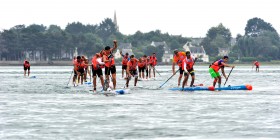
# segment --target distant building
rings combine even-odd
[[[218,49],[219,53],[218,55],[221,56],[227,56],[229,54],[230,50],[229,48],[220,48]]]
[[[134,55],[133,50],[132,52],[132,47],[131,43],[119,43],[118,48],[114,56],[115,56],[116,59],[123,57],[120,55],[120,51],[122,51],[123,55],[124,54],[128,53],[130,55]]]
[[[198,46],[200,47],[194,46],[190,43],[192,42],[188,42],[182,47],[186,50],[184,51],[190,51],[193,56],[197,58],[202,60],[204,62],[209,62],[209,57],[206,53],[203,46]]]
[[[114,20],[113,21],[115,25],[117,33],[118,31],[119,33],[119,27],[117,23],[116,10],[114,13]]]
[[[168,47],[165,41],[161,42],[154,42],[154,40],[151,44],[151,46],[158,47],[159,46],[163,46],[164,50],[164,53],[162,58],[162,62],[167,62],[168,63],[169,61],[170,63],[173,57],[173,53],[171,51],[170,47]]]

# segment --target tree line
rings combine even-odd
[[[77,47],[79,54],[82,54],[90,57],[101,50],[106,46],[112,46],[112,40],[118,40],[118,42],[131,43],[133,47],[132,49],[136,56],[139,57],[145,54],[149,55],[154,52],[156,52],[159,59],[163,56],[164,50],[163,46],[155,47],[151,46],[151,41],[158,42],[165,41],[172,51],[175,49],[183,50],[182,46],[187,42],[191,42],[191,38],[183,37],[180,35],[170,35],[167,33],[163,33],[159,30],[151,31],[147,33],[143,33],[139,31],[132,35],[125,35],[117,31],[117,28],[111,19],[107,18],[100,23],[95,25],[85,25],[79,22],[70,23],[63,29],[56,25],[51,25],[47,27],[43,25],[33,24],[28,26],[22,25],[17,25],[7,30],[0,32],[0,60],[7,60],[12,61],[23,60],[28,56],[23,52],[28,52],[35,58],[42,61],[51,60],[69,60]],[[239,34],[235,37],[236,42],[232,44],[232,36],[230,30],[220,23],[217,27],[211,27],[206,34],[206,36],[199,45],[204,46],[206,53],[213,59],[219,54],[219,48],[226,48],[230,49],[230,56],[237,60],[244,61],[251,61],[255,59],[266,60],[276,60],[280,59],[280,42],[279,35],[272,25],[259,18],[253,18],[248,20],[245,30],[245,34],[243,36]]]

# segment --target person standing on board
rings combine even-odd
[[[77,56],[77,60],[74,65],[74,69],[75,73],[74,78],[75,76],[78,77],[78,84],[81,79],[81,84],[83,84],[83,80],[84,72],[85,63],[82,61],[81,56]],[[74,85],[75,87],[75,82]]]
[[[149,57],[148,57],[145,55],[143,55],[144,60],[143,60],[145,63],[146,79],[148,79],[149,73],[149,67],[148,63],[149,61]]]
[[[151,78],[151,72],[153,69],[153,75],[155,79],[155,67],[157,63],[157,60],[155,52],[154,54],[153,52],[152,56],[149,57],[149,78]]]
[[[90,77],[91,75],[89,69],[88,65],[89,67],[89,62],[87,58],[85,57],[84,56],[84,61],[85,65],[84,70],[85,68],[84,77],[84,81],[87,82],[87,75],[88,73]]]
[[[104,81],[103,77],[102,68],[104,68],[104,64],[106,63],[102,62],[102,58],[100,54],[101,53],[96,53],[94,57],[93,55],[92,62],[92,68],[93,84],[93,92],[96,92],[96,75],[100,78],[101,84],[104,90]]]
[[[77,61],[77,57],[75,56],[74,55],[72,63],[73,65],[73,70],[74,74],[73,79],[73,85],[75,86],[76,81],[77,77],[77,74],[74,68],[75,68],[75,65]]]
[[[104,64],[105,62],[105,71],[106,81],[110,82],[109,81],[109,77],[111,72],[114,89],[115,91],[116,87],[116,71],[115,62],[113,54],[113,52],[116,48],[117,50],[117,42],[116,40],[112,41],[114,42],[114,47],[112,48],[109,47],[111,46],[107,46],[106,45],[105,50],[102,51],[103,59]],[[105,87],[107,87],[110,85],[105,85]],[[108,84],[110,83],[106,83],[104,84]]]
[[[258,61],[254,61],[256,62],[253,62],[253,65],[252,70],[255,64],[256,67],[256,72],[259,72],[259,68],[260,64]]]
[[[146,65],[145,58],[141,57],[140,59],[139,57],[138,68],[139,74],[139,78],[145,79],[144,73]]]
[[[186,57],[183,61],[182,69],[183,69],[185,73],[183,74],[186,75],[184,78],[182,85],[182,89],[184,89],[184,87],[188,80],[189,75],[191,75],[192,79],[190,86],[191,87],[193,87],[194,86],[195,74],[193,67],[194,64],[197,58],[195,58],[192,56],[191,55],[190,51],[187,51],[186,53]]]
[[[126,73],[127,63],[129,60],[129,55],[127,52],[124,56],[122,53],[122,51],[120,51],[120,53],[122,57],[122,78],[124,78],[124,71]],[[125,78],[128,76],[126,74],[126,77]]]
[[[30,65],[29,61],[25,60],[23,64],[24,72],[24,76],[26,76],[26,72],[28,69],[28,78],[30,74]]]
[[[137,69],[137,63],[139,60],[135,58],[134,59],[134,55],[132,55],[131,54],[130,59],[127,64],[127,69],[126,71],[128,76],[127,78],[126,87],[128,87],[129,83],[129,82],[131,79],[131,77],[134,77],[134,86],[136,86],[138,78]]]
[[[219,85],[218,86],[220,89],[221,85],[221,77],[218,71],[221,69],[222,71],[222,73],[226,80],[227,78],[227,77],[224,71],[224,67],[230,67],[234,68],[236,66],[232,65],[225,64],[227,63],[229,58],[227,57],[229,56],[224,56],[223,59],[218,60],[211,64],[209,68],[209,72],[212,78],[214,78],[213,85],[213,87],[215,87],[217,80]]]
[[[179,52],[178,50],[174,50],[174,54],[173,58],[172,67],[173,75],[177,74],[175,72],[175,65],[177,64],[179,66],[179,70],[180,74],[178,80],[178,86],[180,86],[181,80],[183,74],[184,72],[184,76],[186,76],[186,72],[185,74],[184,71],[182,68],[182,63],[183,61],[186,57],[186,53],[184,52]]]

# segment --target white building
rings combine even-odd
[[[132,52],[132,47],[131,43],[119,43],[116,53],[114,55],[116,59],[122,58],[121,54],[120,56],[120,52],[121,50],[123,55],[127,53],[130,55],[134,55],[133,50]]]
[[[151,46],[158,47],[159,46],[163,46],[164,50],[164,53],[162,58],[162,62],[167,62],[168,63],[169,61],[170,63],[173,58],[173,52],[172,54],[171,50],[167,45],[165,41],[161,42],[154,42],[154,40],[151,44]]]
[[[202,60],[204,62],[209,62],[209,57],[206,53],[203,46],[201,46],[197,47],[192,45],[191,42],[187,42],[183,47],[185,50],[186,51],[190,51],[193,56],[197,58]]]

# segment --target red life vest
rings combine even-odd
[[[184,66],[186,63],[186,68],[187,70],[191,70],[193,68],[194,62],[194,60],[191,56],[188,60],[187,56],[183,61],[182,67],[183,65],[182,70],[186,69],[185,68]]]
[[[149,63],[150,65],[155,66],[157,63],[157,58],[153,56],[150,56]]]
[[[137,62],[135,60],[133,63],[130,59],[130,62],[129,60],[127,64],[129,67],[130,72],[132,70],[136,70],[137,66]]]
[[[225,65],[222,64],[222,62],[225,62],[221,59],[219,60],[218,60],[211,65],[211,69],[212,67],[217,73],[221,67]],[[220,63],[220,64],[219,65],[219,63]]]
[[[75,62],[76,69],[74,70],[84,69],[85,65],[86,64],[82,61],[80,62],[76,61],[78,62]]]
[[[138,62],[138,67],[141,68],[145,67],[145,61],[142,60],[141,62]]]
[[[106,56],[106,60],[109,60],[109,56],[111,55],[111,63],[110,61],[106,62],[105,61],[105,66],[108,67],[110,67],[116,64],[115,63],[114,57],[111,51],[110,52],[108,55],[104,50],[103,53],[103,57],[105,55]]]
[[[178,52],[178,56],[174,55],[173,60],[173,62],[178,63],[176,64],[180,67],[182,67],[182,63],[185,58],[186,58],[186,54],[183,52]]]
[[[259,66],[260,65],[258,61],[256,61],[254,62],[255,66]]]
[[[95,55],[92,59],[92,66],[94,70],[100,69],[104,68],[104,65],[100,65],[98,61],[96,60],[98,59]]]
[[[28,68],[29,66],[30,68],[30,63],[29,65],[28,61],[25,60],[24,63],[24,67]]]
[[[128,56],[124,56],[122,60],[122,65],[127,65],[128,60]]]

